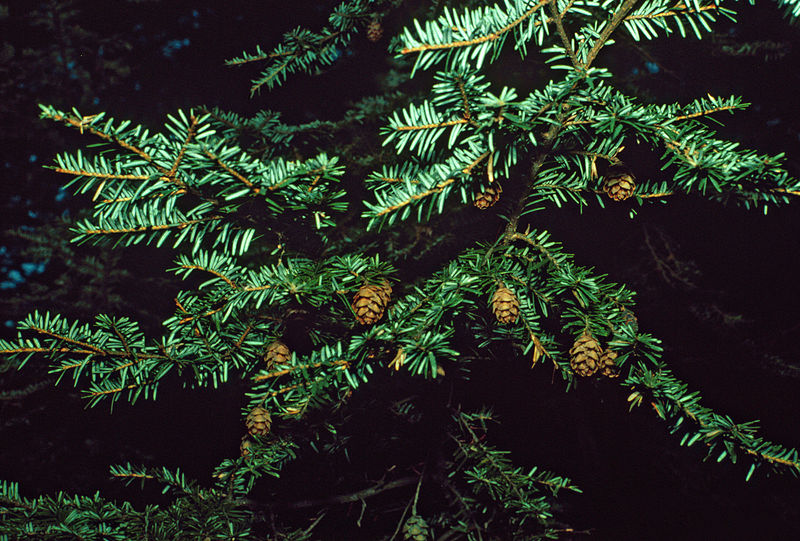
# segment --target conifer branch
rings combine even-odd
[[[634,14],[625,16],[625,21],[644,19],[656,19],[666,17],[675,17],[689,13],[697,13],[707,11],[719,11],[719,6],[715,4],[701,6],[697,7],[693,6],[690,7],[682,4],[677,4],[666,11],[653,13]]]
[[[99,390],[90,390],[86,392],[86,396],[93,398],[98,398],[123,392],[127,390],[131,390],[149,383],[135,383],[127,385],[128,386],[117,387]]]
[[[189,193],[184,189],[179,189],[164,193],[155,193],[148,196],[148,197],[153,199],[158,198],[171,197],[182,194]],[[131,202],[135,199],[131,196],[126,196],[113,199],[103,199],[99,200],[99,203],[106,204],[114,204],[127,202]]]
[[[57,173],[66,174],[78,177],[93,177],[114,180],[148,180],[150,177],[143,175],[121,174],[97,172],[81,170],[73,170],[56,167],[51,169]]]
[[[86,229],[81,230],[81,234],[88,235],[122,234],[125,233],[134,233],[172,229],[183,229],[189,226],[196,224],[222,220],[223,216],[213,215],[208,217],[166,224],[157,224],[125,228],[108,228]]]
[[[426,520],[434,517],[437,537],[548,538],[575,531],[554,518],[553,498],[562,489],[580,492],[568,478],[511,462],[509,454],[492,446],[485,425],[492,413],[448,409],[461,400],[466,373],[499,352],[517,351],[517,360],[549,358],[567,388],[621,372],[631,406],[646,405],[687,445],[702,442],[718,460],[746,458],[751,467],[800,474],[798,451],[761,439],[756,423],[737,423],[709,409],[665,368],[660,341],[639,329],[631,290],[580,264],[546,233],[525,227],[524,217],[544,206],[612,201],[634,211],[639,202],[683,193],[766,208],[800,195],[800,184],[782,166],[782,155],[763,155],[717,137],[706,117],[747,107],[739,97],[703,97],[687,103],[649,104],[620,91],[606,69],[591,67],[622,25],[635,41],[655,38],[688,24],[698,37],[716,17],[733,13],[721,6],[616,0],[600,4],[562,0],[509,0],[503,3],[442,10],[441,17],[409,25],[395,42],[397,56],[417,55],[412,70],[436,68],[429,95],[411,104],[401,92],[360,101],[341,119],[286,125],[277,112],[263,111],[250,118],[217,110],[168,116],[164,131],[152,134],[144,127],[42,107],[43,116],[100,138],[104,151],[95,156],[57,155],[55,172],[73,176],[78,193],[93,194],[94,217],[76,223],[78,242],[119,233],[122,244],[149,243],[179,252],[172,271],[186,283],[157,341],[147,340],[136,322],[100,315],[91,326],[36,312],[19,324],[19,339],[0,342],[0,353],[11,357],[0,369],[22,367],[38,353],[48,359],[55,380],[70,375],[90,405],[152,397],[175,374],[186,387],[209,387],[245,381],[244,439],[214,471],[213,489],[205,489],[179,472],[128,465],[112,467],[111,476],[127,482],[149,479],[162,483],[174,501],[136,513],[132,507],[84,497],[20,498],[15,484],[0,483],[0,513],[12,533],[46,537],[107,538],[152,539],[253,537],[261,512],[348,503],[383,494],[372,500],[380,516],[389,509],[395,534],[406,525],[406,537],[428,535]],[[406,430],[425,418],[423,434],[440,433],[434,456],[422,456],[412,443],[380,467],[386,471],[433,467],[429,495],[417,505],[423,474],[381,483],[354,492],[277,506],[247,499],[261,477],[277,477],[286,461],[329,454],[349,457],[352,430],[368,414],[390,412],[392,422],[368,425],[380,445],[419,431]],[[369,20],[370,40],[380,33],[380,21],[398,2],[345,0],[331,12],[330,25],[317,32],[294,29],[273,50],[230,60],[229,65],[269,61],[250,90],[282,84],[291,73],[333,69],[351,40]],[[533,47],[549,58],[550,80],[520,97],[501,71],[484,69],[512,48],[524,57]],[[374,195],[362,215],[385,229],[378,235],[359,230],[352,212],[335,221],[353,203],[340,158],[357,167],[379,167],[365,178]],[[664,181],[619,176],[623,149],[633,143],[663,155]],[[506,222],[493,241],[469,246],[451,257],[449,238],[494,222],[497,216]],[[322,515],[296,529],[295,516],[275,516],[271,537],[303,538],[324,528]],[[398,524],[392,490],[417,482],[417,493]],[[368,464],[338,461],[341,486],[354,486]],[[395,160],[376,150],[366,127],[383,118],[383,143],[397,150]],[[415,215],[427,232],[403,248],[402,244],[415,230],[388,227]],[[423,381],[452,382],[447,403]],[[279,428],[298,442],[270,435],[274,418],[284,420]],[[519,74],[524,87],[542,74],[538,68]],[[596,372],[575,352],[585,345]],[[313,148],[320,153],[306,160],[291,154]],[[350,403],[348,399],[367,382],[368,391]],[[442,265],[436,273],[426,270],[434,259]],[[264,243],[256,231],[278,239]],[[435,225],[456,226],[449,234]]]
[[[300,500],[288,503],[284,506],[289,509],[302,509],[312,507],[316,507],[349,503],[361,501],[385,492],[412,485],[418,482],[418,476],[411,476],[409,477],[401,478],[386,482],[380,482],[371,487],[351,493],[313,500]]]
[[[549,4],[552,15],[551,19],[555,21],[556,26],[563,45],[575,69],[579,70],[583,68],[583,64],[578,59],[572,46],[564,26],[563,17],[562,13],[559,12],[557,6],[557,0],[550,0]]]
[[[385,208],[375,213],[375,216],[379,217],[388,214],[406,206],[417,200],[422,199],[436,193],[440,193],[448,186],[454,183],[457,179],[453,178],[448,178],[436,184],[436,186],[425,191],[412,195],[405,200]]]
[[[167,179],[174,180],[179,166],[184,156],[188,146],[196,134],[196,131],[199,120],[193,113],[190,117],[190,122],[187,131],[186,138],[181,146],[171,168],[165,175]]]
[[[399,126],[394,128],[395,130],[400,131],[429,130],[430,129],[445,127],[468,123],[470,120],[463,118],[450,121],[446,121],[433,124],[415,125]]]
[[[226,164],[215,154],[208,149],[204,149],[205,154],[221,168],[229,174],[240,181],[246,186],[252,190],[253,194],[257,195],[260,193],[261,189],[255,185],[243,175]]]
[[[715,459],[720,461],[727,457],[736,463],[736,448],[748,456],[754,457],[774,466],[786,468],[796,476],[800,476],[800,455],[796,449],[788,449],[756,437],[754,433],[757,427],[755,423],[736,424],[728,418],[716,414],[709,409],[700,405],[698,393],[687,393],[686,385],[675,378],[671,372],[663,367],[652,371],[639,366],[633,370],[625,383],[649,393],[655,399],[650,403],[658,416],[672,424],[672,432],[682,430],[681,415],[692,420],[698,428],[684,433],[681,444],[691,445],[701,439],[708,447],[708,455],[719,451],[718,438],[723,440],[723,450]],[[627,398],[632,407],[641,403],[640,391],[636,391]],[[748,480],[758,464],[753,464],[746,475]]]
[[[32,330],[38,333],[55,339],[64,342],[73,344],[85,349],[91,351],[96,355],[106,356],[110,354],[110,352],[98,347],[82,341],[76,340],[52,331],[34,325],[29,327]]]
[[[176,179],[169,177],[167,169],[155,163],[153,158],[146,152],[133,144],[112,134],[96,128],[92,125],[99,117],[95,115],[88,117],[79,118],[45,111],[42,116],[58,122],[63,122],[69,126],[79,129],[82,135],[85,130],[99,138],[117,145],[121,148],[130,152],[138,156],[152,165],[170,181],[182,184]]]
[[[468,40],[463,40],[440,44],[424,44],[413,47],[407,47],[400,49],[399,53],[404,55],[416,53],[424,51],[451,49],[472,46],[487,42],[494,41],[499,39],[529,18],[537,11],[552,0],[541,0],[522,14],[522,15],[495,31],[480,37]]]
[[[591,49],[587,54],[586,59],[583,65],[584,69],[588,69],[592,64],[600,51],[616,28],[621,24],[627,15],[635,5],[638,0],[624,0],[614,13],[611,19],[607,21]]]
[[[342,359],[338,360],[322,361],[315,363],[297,365],[264,374],[260,374],[253,377],[253,381],[263,381],[268,379],[280,377],[284,375],[290,374],[298,370],[305,370],[317,368],[328,365],[333,366],[337,366],[346,368],[350,365],[349,361]]]
[[[232,280],[222,273],[214,269],[207,268],[199,265],[193,264],[182,264],[178,266],[183,269],[190,270],[199,270],[216,276],[225,282],[229,286],[234,289],[240,289],[240,287]],[[179,306],[184,313],[186,310]]]

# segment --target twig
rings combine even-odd
[[[563,24],[562,14],[558,12],[558,9],[556,5],[556,0],[551,0],[550,5],[553,20],[555,21],[556,27],[560,36],[565,49],[575,69],[580,70],[584,67],[578,59],[571,45],[570,41]]]
[[[622,22],[638,0],[625,0],[608,24],[603,30],[592,48],[588,53],[584,68],[588,69],[595,59],[597,55],[613,32]]]
[[[286,504],[286,508],[291,509],[299,509],[355,502],[366,499],[387,491],[402,487],[411,485],[419,481],[417,476],[413,476],[397,479],[387,483],[379,483],[374,486],[352,493],[333,496],[326,498],[311,500],[300,500]]]

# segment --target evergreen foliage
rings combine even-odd
[[[18,339],[0,341],[4,370],[21,369],[43,357],[55,378],[72,380],[90,406],[159,398],[158,390],[177,381],[186,388],[245,385],[241,422],[243,438],[240,453],[221,461],[209,484],[187,479],[179,470],[128,464],[110,466],[113,478],[161,484],[170,501],[140,510],[95,496],[22,496],[14,481],[0,484],[0,539],[313,539],[324,512],[312,521],[295,519],[297,509],[360,502],[362,518],[369,499],[415,486],[414,496],[378,503],[394,522],[374,538],[396,539],[404,523],[421,536],[426,524],[438,539],[545,539],[576,533],[565,524],[579,517],[558,516],[558,496],[581,491],[571,479],[539,467],[520,467],[487,440],[491,409],[463,407],[472,368],[500,354],[558,374],[566,391],[608,377],[633,407],[650,407],[683,445],[704,444],[709,458],[742,464],[742,474],[800,474],[799,451],[762,438],[756,422],[737,422],[702,405],[700,394],[675,377],[662,356],[660,341],[638,325],[632,290],[576,262],[547,231],[532,228],[529,220],[538,210],[565,205],[626,205],[631,212],[679,193],[764,211],[800,195],[800,182],[785,169],[782,155],[763,154],[719,137],[710,125],[711,115],[746,108],[740,97],[703,96],[686,104],[646,104],[620,90],[599,57],[620,32],[639,42],[675,33],[693,40],[708,35],[716,19],[736,17],[722,2],[507,0],[492,5],[432,6],[423,20],[414,19],[390,42],[391,53],[410,62],[413,78],[434,70],[429,92],[406,104],[401,93],[360,101],[342,120],[287,125],[276,112],[264,111],[250,118],[208,107],[177,111],[156,132],[130,121],[41,105],[41,117],[67,126],[92,139],[91,150],[57,155],[53,171],[70,177],[69,186],[93,201],[93,216],[75,223],[73,241],[127,246],[142,244],[175,251],[173,274],[184,282],[160,336],[148,336],[131,317],[100,314],[90,324],[54,312],[36,311],[18,323]],[[333,63],[368,24],[399,8],[400,2],[356,0],[337,5],[323,30],[294,29],[269,53],[259,47],[229,64],[264,61],[269,65],[253,82],[252,91],[283,85],[294,72],[312,73]],[[464,248],[434,271],[407,265],[409,247],[400,246],[409,228],[467,219],[502,227],[490,238],[467,239]],[[321,501],[283,501],[279,478],[292,463],[327,459],[349,471],[340,473],[355,492]],[[386,456],[381,472],[360,473],[349,422],[366,412],[390,412],[392,420],[373,429]],[[336,155],[337,145],[321,134],[367,123],[378,115],[384,118],[382,149],[369,156]],[[489,68],[513,54],[545,56],[550,81],[537,87],[515,88]],[[614,368],[583,377],[574,372],[575,341],[590,335]],[[624,148],[636,144],[661,157],[658,178],[639,178],[623,164]],[[351,194],[347,164],[373,168],[365,177],[367,199],[361,207]],[[272,415],[268,434],[246,432],[245,417],[258,407]],[[376,294],[376,323],[359,322],[354,307],[360,295]],[[277,364],[264,362],[267,347],[280,338],[292,352]],[[491,189],[497,197],[479,211],[472,204]],[[607,183],[625,177],[625,186],[612,198]],[[796,18],[800,2],[783,0],[778,3]],[[402,442],[412,432],[425,448]],[[381,479],[364,490],[364,477]]]

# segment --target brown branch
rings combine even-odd
[[[273,285],[265,284],[267,285],[257,286],[250,286],[243,288],[245,292],[246,291],[250,292],[255,291],[259,291],[267,289],[274,287]]]
[[[455,178],[449,178],[439,183],[433,188],[419,194],[412,195],[409,199],[395,205],[386,208],[376,214],[376,216],[381,216],[410,204],[412,201],[426,197],[431,194],[440,192],[447,186],[455,182]]]
[[[84,171],[80,170],[75,170],[60,168],[53,168],[52,170],[57,173],[88,177],[119,180],[146,180],[150,178],[149,176],[145,175],[119,174]]]
[[[414,201],[435,193],[441,192],[446,186],[455,182],[455,178],[449,178],[437,184],[435,187],[418,194],[413,195],[408,199],[398,204],[384,209],[375,215],[380,216],[401,208],[409,204]],[[470,174],[473,168],[477,166],[481,161],[490,155],[490,151],[486,151],[468,165],[466,168],[462,169],[462,173]]]
[[[612,33],[622,22],[638,0],[624,0],[624,1],[603,30],[592,48],[587,55],[587,59],[584,65],[584,69],[588,69],[596,58],[599,52],[605,44]]]
[[[150,479],[154,479],[156,476],[145,474],[129,473],[125,474],[113,473],[110,475],[117,478],[135,478]]]
[[[698,13],[703,11],[714,10],[714,11],[718,10],[718,6],[714,5],[701,6],[698,10],[693,8],[688,9],[684,6],[679,4],[679,5],[674,6],[668,11],[655,14],[646,14],[625,16],[625,20],[654,19],[672,16],[676,16],[688,13]]]
[[[658,192],[660,193],[644,194],[636,194],[636,197],[643,198],[641,199],[650,198],[655,198],[664,197],[668,196],[675,195],[675,192]]]
[[[254,57],[247,59],[239,59],[233,60],[226,62],[226,66],[237,66],[242,65],[247,63],[260,61],[272,58],[278,58],[291,55],[296,53],[287,51],[286,52],[274,53],[267,53]]]
[[[298,365],[266,374],[256,376],[252,379],[255,381],[261,381],[282,376],[293,372],[297,370],[301,370],[317,368],[324,365],[329,364],[332,366],[343,366],[343,370],[349,367],[349,361],[345,360],[338,360],[334,361],[323,361],[311,364]]]
[[[85,342],[80,341],[69,338],[36,326],[31,326],[30,329],[41,334],[69,343],[91,350],[96,355],[107,356],[109,352]]]
[[[185,324],[198,318],[207,317],[216,313],[220,312],[225,306],[219,308],[211,310],[199,315],[195,316],[190,316],[182,319],[178,321],[178,324]],[[227,298],[222,299],[227,301]]]
[[[60,115],[53,115],[52,119],[56,121],[61,121],[71,126],[79,129],[82,135],[85,128],[90,133],[102,139],[116,144],[124,149],[129,151],[137,155],[152,165],[163,174],[168,173],[165,168],[154,163],[154,159],[148,154],[134,145],[120,138],[101,131],[85,123],[95,116],[89,117],[84,117],[80,119],[72,117],[67,117]]]
[[[278,76],[289,64],[293,60],[305,53],[306,49],[299,46],[296,50],[285,54],[276,54],[275,57],[280,57],[293,56],[281,64],[279,68],[274,71],[271,75],[264,80],[256,84],[251,87],[251,93],[255,92],[270,81]],[[342,32],[336,31],[323,38],[319,43],[320,45],[337,36]],[[318,54],[323,52],[327,48],[331,47],[333,45],[327,45],[318,49]]]
[[[191,225],[209,221],[221,220],[223,216],[211,216],[211,217],[185,221],[172,224],[163,224],[142,226],[138,227],[114,229],[89,229],[80,232],[83,234],[89,235],[96,234],[108,234],[131,233],[150,231],[163,230],[174,228],[182,229]]]
[[[287,509],[299,509],[330,505],[335,505],[360,501],[390,490],[415,484],[418,480],[418,476],[411,476],[388,482],[380,482],[373,486],[353,493],[339,495],[321,499],[309,500],[302,500],[286,503]]]
[[[179,165],[183,158],[187,147],[196,133],[196,129],[198,122],[198,118],[191,114],[190,118],[191,122],[187,131],[187,135],[171,168],[165,175],[169,179],[174,181]]]
[[[515,20],[498,30],[476,39],[459,41],[443,44],[426,44],[411,48],[405,48],[400,51],[400,54],[409,54],[431,50],[451,49],[455,48],[475,45],[489,41],[493,41],[499,39],[507,32],[519,25],[541,7],[547,4],[551,0],[542,0]]]
[[[98,391],[90,392],[87,396],[94,397],[101,396],[118,393],[138,387],[141,385],[136,383],[125,386],[103,391]]]
[[[462,98],[464,109],[464,119],[468,121],[471,120],[471,114],[467,97],[464,86],[463,80],[461,76],[457,76],[457,84]]]
[[[778,463],[798,469],[800,469],[800,463],[784,459],[763,453],[758,452],[751,449],[745,449],[748,454],[759,456],[768,461]]]
[[[180,194],[187,193],[187,189],[179,189],[166,193],[158,193],[149,195],[148,197],[151,198],[167,197]],[[115,199],[101,199],[99,203],[102,204],[110,204],[131,201],[134,199],[131,197],[120,197]]]
[[[470,122],[466,119],[463,118],[455,120],[432,124],[421,125],[415,126],[400,126],[394,129],[400,131],[407,131],[429,129],[449,126],[467,123]]]
[[[240,173],[226,164],[217,156],[209,150],[206,149],[204,152],[208,157],[217,163],[222,169],[235,178],[239,180],[252,190],[255,195],[261,192],[260,188],[255,186],[252,182]]]
[[[225,275],[217,271],[196,265],[180,265],[180,268],[191,270],[198,270],[203,271],[218,277],[228,284],[231,287],[235,289],[240,289],[237,285]]]
[[[125,351],[128,356],[134,359],[134,363],[138,361],[135,354],[130,349],[127,341],[123,335],[120,332],[115,324],[112,324],[113,331],[117,336],[122,344]]]
[[[266,400],[267,398],[271,398],[280,395],[298,388],[304,387],[309,385],[313,382],[308,381],[307,382],[303,382],[295,384],[280,388],[274,391],[267,393],[262,402]]]
[[[575,69],[582,70],[583,66],[579,61],[571,45],[563,23],[562,13],[558,12],[556,4],[557,0],[550,0],[549,4],[552,14],[552,18],[555,22],[559,34],[565,49]]]
[[[241,347],[242,344],[247,335],[249,334],[252,329],[252,325],[248,325],[247,327],[239,339],[235,342],[234,347],[237,348]]]
[[[711,114],[721,111],[732,110],[736,108],[736,106],[721,106],[685,115],[677,116],[671,120],[678,121],[694,118]],[[657,128],[663,128],[663,125],[658,125]]]
[[[486,151],[483,153],[466,167],[461,171],[467,175],[471,174],[472,170],[483,160],[490,156],[491,152],[490,151]]]

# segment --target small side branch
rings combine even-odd
[[[625,0],[603,30],[592,48],[587,55],[587,59],[584,68],[588,69],[596,58],[599,52],[605,44],[615,29],[621,24],[638,0]]]
[[[254,194],[258,194],[261,190],[248,179],[240,173],[229,166],[225,163],[217,156],[209,150],[204,150],[205,154],[221,168],[226,172],[244,184],[253,191]]]
[[[552,15],[552,20],[554,20],[559,34],[565,49],[575,69],[580,70],[584,68],[583,64],[579,61],[572,47],[563,23],[562,13],[559,12],[556,4],[557,0],[551,0],[549,5]]]
[[[411,476],[384,483],[379,483],[371,487],[352,493],[339,495],[321,499],[309,500],[301,500],[289,503],[285,506],[290,509],[302,509],[306,508],[349,503],[360,501],[377,495],[390,490],[412,485],[418,482],[418,476]]]
[[[552,0],[541,0],[516,19],[495,32],[492,32],[484,36],[470,40],[465,40],[442,44],[425,44],[415,47],[405,48],[400,51],[400,54],[410,54],[419,52],[435,50],[452,49],[476,45],[489,41],[493,41],[499,39],[508,32],[512,30],[535,13],[539,9]]]

